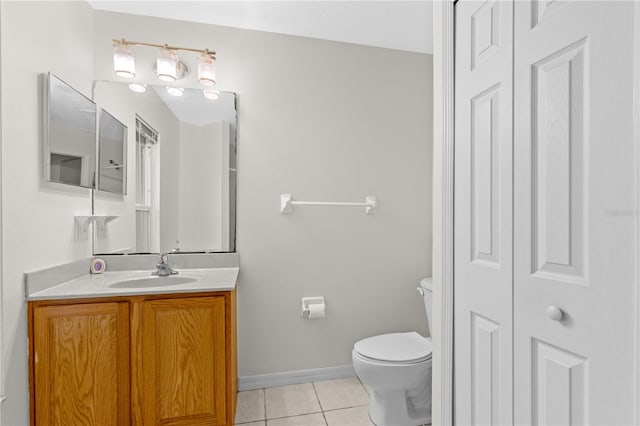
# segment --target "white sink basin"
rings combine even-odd
[[[179,285],[193,283],[197,280],[191,277],[176,275],[170,275],[168,276],[154,276],[121,280],[109,285],[112,288],[134,288],[155,287],[159,287]]]

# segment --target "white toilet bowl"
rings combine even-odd
[[[378,335],[361,340],[355,343],[352,355],[354,370],[364,385],[369,386],[372,390],[369,402],[369,415],[373,423],[379,426],[415,426],[431,423],[431,370],[432,366],[431,355],[432,351],[430,338],[426,338],[415,332]],[[430,279],[423,279],[419,290],[424,296],[429,321],[432,288]]]

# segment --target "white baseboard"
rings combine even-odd
[[[343,365],[345,366],[330,367],[314,369],[275,373],[261,375],[240,377],[238,379],[238,390],[241,391],[304,383],[353,377],[356,375],[352,365]]]

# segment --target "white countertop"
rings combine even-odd
[[[166,277],[151,276],[151,270],[137,271],[114,271],[101,274],[89,274],[27,295],[27,301],[42,300],[67,299],[140,295],[224,291],[235,290],[237,278],[239,271],[239,267],[220,267],[218,268],[186,269],[179,269],[179,274]],[[189,283],[173,284],[166,284],[176,278],[185,280],[190,279]],[[131,282],[131,280],[142,280],[140,285]],[[158,285],[154,285],[157,279]]]

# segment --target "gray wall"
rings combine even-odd
[[[216,122],[199,126],[180,122],[179,165],[179,228],[178,239],[182,251],[197,251],[208,250],[221,251],[223,247],[228,250],[228,235],[223,246],[223,225],[224,211],[228,209],[228,198],[223,198],[223,186],[228,186],[228,166],[229,124],[225,122]],[[228,218],[224,224],[228,230]]]
[[[112,79],[110,39],[120,37],[151,42],[216,49],[218,60],[218,88],[238,93],[238,221],[237,248],[242,258],[238,290],[239,334],[239,375],[244,376],[350,364],[351,347],[357,339],[378,333],[405,330],[425,331],[424,307],[415,289],[419,279],[431,273],[431,56],[289,36],[105,12],[97,12],[95,68],[98,78]],[[301,200],[364,201],[365,195],[377,195],[381,207],[376,214],[368,217],[361,208],[296,208],[292,216],[279,213],[279,194],[288,193]],[[317,322],[300,318],[300,297],[324,295],[328,303],[327,317]]]

